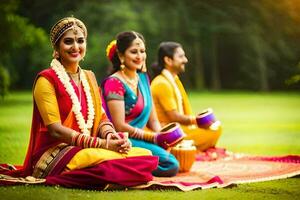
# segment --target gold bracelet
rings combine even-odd
[[[114,129],[114,128],[113,124],[109,121],[105,121],[101,123],[100,123],[97,129],[97,131],[98,133],[103,132],[101,130],[103,126],[108,125],[113,129]]]
[[[113,124],[109,121],[105,121],[101,123],[100,122],[99,128],[100,130],[103,126],[108,125],[112,128],[114,129],[114,128]]]
[[[113,129],[108,129],[104,131],[101,133],[101,136],[103,136],[103,138],[108,138],[106,137],[110,134],[108,133],[112,133],[113,135],[114,131]]]
[[[194,116],[189,116],[190,120],[190,124],[193,124],[191,125],[196,124],[196,117]]]

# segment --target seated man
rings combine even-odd
[[[185,90],[178,76],[181,73],[185,71],[185,65],[188,61],[188,60],[182,47],[179,43],[173,42],[164,42],[160,44],[158,54],[158,62],[155,68],[158,72],[158,76],[155,77],[151,84],[151,89],[156,110],[160,121],[162,125],[172,122],[176,122],[180,123],[183,130],[187,135],[186,139],[194,140],[194,144],[199,151],[204,151],[210,147],[214,147],[221,133],[221,127],[219,126],[206,129],[198,128],[195,116],[192,115],[191,105],[190,104]]]

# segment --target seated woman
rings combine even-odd
[[[185,65],[188,61],[185,55],[185,53],[181,45],[175,42],[162,42],[159,47],[158,54],[158,61],[156,66],[155,64],[153,69],[157,75],[151,83],[151,90],[158,117],[162,125],[172,122],[176,122],[180,123],[183,130],[187,135],[185,139],[193,140],[195,145],[199,151],[204,151],[211,147],[214,147],[221,134],[221,126],[212,126],[208,129],[198,128],[195,116],[193,116],[191,106],[185,90],[178,76],[181,73],[185,72]]]
[[[54,52],[54,57],[49,68],[39,73],[33,87],[34,107],[30,141],[24,165],[20,170],[3,172],[8,175],[25,177],[46,178],[46,184],[73,187],[99,189],[106,188],[108,184],[127,186],[134,186],[152,180],[152,171],[157,168],[158,158],[151,155],[150,151],[143,149],[131,148],[131,144],[125,134],[116,132],[101,106],[101,99],[98,86],[94,75],[91,71],[87,71],[80,68],[79,63],[85,55],[86,49],[87,29],[81,21],[73,17],[68,17],[60,20],[52,27],[50,37]]]
[[[128,132],[133,146],[145,148],[151,150],[152,154],[159,157],[159,164],[157,169],[153,171],[153,175],[158,176],[173,176],[177,174],[179,165],[178,162],[174,156],[156,144],[157,143],[159,134],[154,134],[162,130],[156,114],[152,101],[148,76],[145,72],[145,68],[146,52],[144,39],[142,35],[133,31],[128,32],[122,32],[117,35],[117,40],[110,43],[107,48],[107,55],[113,66],[113,71],[111,75],[103,81],[102,86],[105,107],[117,131]]]

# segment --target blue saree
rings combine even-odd
[[[137,107],[138,97],[127,84],[116,76],[110,76],[102,82],[101,87],[102,85],[103,94],[105,94],[101,96],[105,99],[102,102],[108,116],[111,120],[111,116],[107,104],[108,99],[107,96],[109,94],[111,99],[115,99],[124,100],[125,108],[125,119],[131,113],[129,112],[134,112],[138,109],[134,109]],[[179,168],[179,164],[175,157],[171,154],[162,148],[155,144],[147,142],[142,140],[130,138],[133,146],[148,149],[152,152],[152,154],[159,157],[159,164],[157,169],[151,173],[155,176],[163,176],[167,177],[176,175]],[[135,118],[128,121],[131,126],[136,127],[141,129],[145,128],[149,119],[151,113],[152,107],[152,97],[150,89],[150,85],[148,75],[145,73],[138,73],[139,79],[138,85],[138,89],[143,99],[143,108]],[[105,87],[106,81],[111,78],[116,78],[122,83],[124,91],[124,97],[119,97],[118,92],[110,93],[104,90],[110,87]]]

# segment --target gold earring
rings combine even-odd
[[[52,56],[53,56],[54,59],[59,59],[59,53],[56,51],[54,51]]]
[[[144,63],[141,68],[141,72],[146,72],[147,70],[146,65]]]
[[[125,67],[125,66],[122,60],[121,63],[120,68],[122,71]]]

